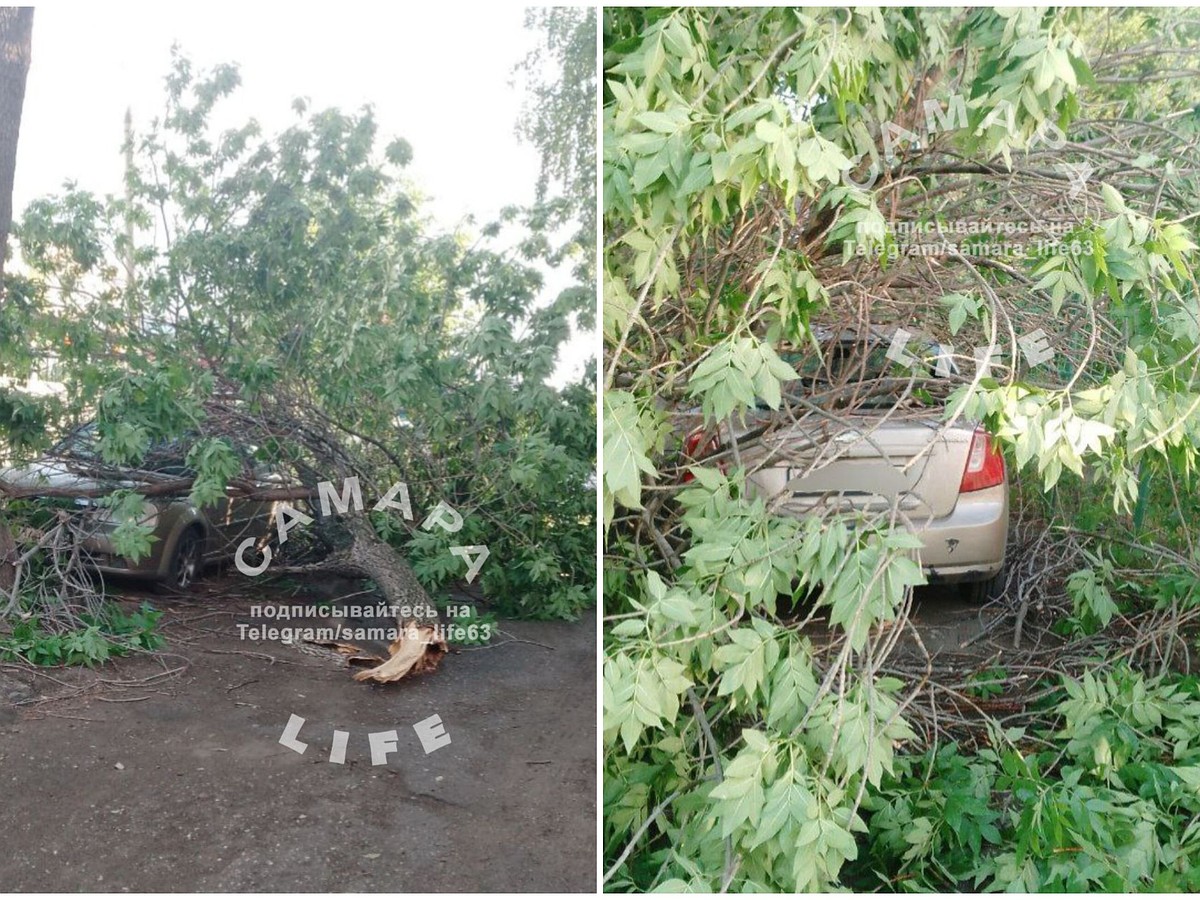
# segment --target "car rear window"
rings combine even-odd
[[[831,341],[822,345],[819,352],[815,349],[781,353],[782,358],[796,369],[800,379],[791,385],[790,392],[830,401],[826,405],[841,408],[883,409],[902,401],[919,406],[938,406],[945,396],[948,379],[954,370],[952,364],[937,364],[943,348],[931,341],[913,341],[905,348],[905,352],[920,359],[919,364],[911,368],[887,356],[891,344],[878,341],[867,342]]]

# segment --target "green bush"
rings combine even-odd
[[[898,757],[894,771],[865,799],[866,850],[845,871],[845,883],[864,889],[949,891],[1088,892],[1195,890],[1200,882],[1200,685],[1192,677],[1147,678],[1125,667],[1103,675],[1063,680],[1063,696],[1054,709],[1060,730],[1046,735],[1059,743],[1048,750],[1025,750],[1020,733],[967,755],[953,742],[923,755]]]

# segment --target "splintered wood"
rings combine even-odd
[[[417,675],[435,671],[448,650],[448,645],[434,626],[410,624],[400,629],[398,636],[388,647],[388,658],[354,644],[340,641],[310,641],[306,642],[327,647],[343,655],[348,664],[374,664],[373,668],[360,671],[353,676],[356,681],[372,681],[383,683],[398,681],[409,675]]]
[[[438,636],[434,628],[428,625],[420,626],[411,625],[401,631],[400,636],[389,647],[390,658],[374,668],[357,673],[353,676],[356,681],[394,682],[410,674],[416,675],[435,670],[448,650],[445,640]]]

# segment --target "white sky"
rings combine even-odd
[[[537,40],[523,28],[524,8],[517,4],[396,4],[348,2],[278,6],[208,2],[175,6],[109,2],[101,4],[35,4],[32,60],[21,126],[14,196],[17,217],[32,198],[59,191],[67,178],[98,194],[121,192],[123,115],[131,106],[135,128],[161,112],[172,43],[178,43],[199,69],[230,61],[239,64],[243,85],[219,107],[213,123],[224,128],[255,117],[268,135],[295,122],[291,100],[309,97],[310,108],[375,106],[380,150],[393,137],[405,137],[415,153],[407,172],[427,199],[425,210],[441,228],[452,229],[470,212],[481,225],[507,204],[532,202],[538,167],[537,150],[518,141],[513,132],[523,101],[510,72]],[[573,339],[555,381],[582,370],[584,357],[593,354],[591,335]],[[553,273],[546,281],[550,297],[569,280]]]

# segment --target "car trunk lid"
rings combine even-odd
[[[767,435],[745,460],[751,470],[762,464],[750,479],[757,494],[773,500],[783,495],[778,511],[802,514],[825,502],[869,512],[888,509],[898,500],[900,509],[912,517],[944,517],[954,510],[975,424],[957,424],[945,430],[936,420],[886,420],[849,416],[840,424],[825,420],[818,423],[800,423]]]

